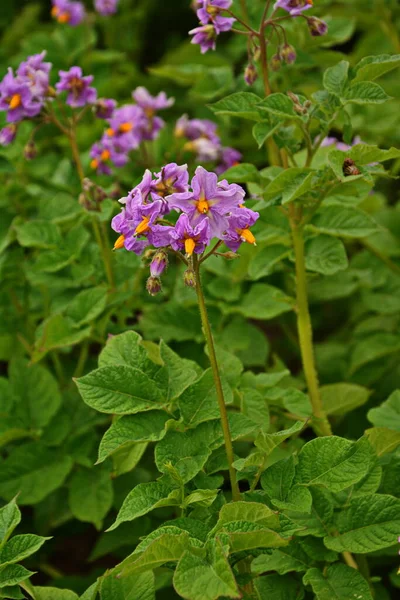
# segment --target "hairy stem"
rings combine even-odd
[[[295,213],[294,206],[292,206],[289,217],[292,234],[296,267],[297,323],[299,340],[303,366],[309,394],[313,410],[313,428],[318,435],[325,436],[332,435],[330,424],[323,409],[319,388],[314,356],[312,328],[308,302],[306,272],[305,265],[304,244],[303,227],[300,219],[298,219]]]
[[[213,338],[200,278],[200,273],[199,262],[195,254],[193,262],[196,280],[196,289],[203,330],[207,345],[209,357],[214,379],[218,402],[225,445],[226,454],[228,462],[233,501],[239,501],[241,498],[235,470],[232,465],[234,459],[234,455],[227,413],[217,360],[215,350]]]

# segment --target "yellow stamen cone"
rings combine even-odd
[[[21,96],[18,94],[16,94],[12,96],[10,101],[9,104],[9,108],[12,110],[18,108],[21,104]]]
[[[184,243],[185,247],[185,251],[187,255],[191,256],[192,255],[196,245],[195,241],[191,238],[187,238]]]
[[[115,241],[114,246],[114,250],[120,249],[124,247],[125,238],[124,235],[122,235]]]
[[[207,214],[209,210],[209,205],[207,201],[208,200],[199,200],[197,204],[197,209],[199,213],[203,214]]]
[[[247,228],[245,228],[239,232],[239,234],[242,240],[246,242],[251,244],[256,245],[256,240],[254,236],[251,231]]]
[[[134,235],[139,235],[145,232],[149,229],[148,222],[149,224],[149,218],[147,217],[143,217],[143,219],[140,224],[136,227]]]

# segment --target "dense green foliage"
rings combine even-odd
[[[85,74],[92,73],[99,96],[127,103],[138,85],[175,97],[175,105],[162,114],[167,124],[156,141],[142,144],[127,165],[108,176],[91,171],[90,147],[100,138],[105,125],[86,111],[75,132],[84,174],[105,191],[100,204],[82,202],[82,186],[67,138],[52,122],[36,131],[34,122],[23,120],[14,143],[0,150],[0,366],[0,598],[46,600],[260,599],[391,600],[399,590],[400,482],[400,118],[400,8],[396,0],[315,1],[313,13],[328,22],[328,34],[311,38],[303,18],[284,21],[288,41],[297,51],[297,62],[268,73],[272,93],[266,94],[258,56],[255,63],[260,75],[250,91],[242,76],[248,62],[246,36],[229,33],[219,37],[216,51],[202,55],[186,34],[197,22],[189,1],[121,0],[118,14],[105,18],[94,17],[74,29],[50,20],[50,2],[6,1],[0,10],[1,73],[46,48],[55,83],[57,71],[80,64]],[[248,205],[261,216],[252,229],[258,245],[242,244],[237,256],[212,255],[202,263],[202,283],[214,338],[234,455],[230,466],[223,421],[195,291],[183,283],[183,263],[171,253],[161,293],[153,298],[145,290],[149,261],[123,249],[110,252],[116,237],[109,222],[119,211],[118,199],[139,183],[146,168],[157,171],[168,162],[188,163],[191,176],[199,162],[174,132],[175,122],[182,114],[216,121],[224,146],[235,146],[244,158],[220,177],[247,188]],[[265,5],[264,0],[235,1],[232,10],[257,28]],[[349,145],[346,151],[320,142],[331,135]],[[26,146],[34,133],[38,155],[26,161]],[[241,497],[232,496],[229,466],[237,479]],[[309,356],[308,304],[310,309],[314,343]],[[273,37],[267,47],[269,58],[278,51]],[[320,383],[314,380],[313,353]]]

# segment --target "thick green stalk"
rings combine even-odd
[[[208,349],[209,357],[214,379],[218,402],[225,445],[226,454],[228,462],[230,480],[232,492],[232,497],[234,501],[239,501],[241,498],[236,476],[236,472],[232,465],[234,458],[233,449],[228,418],[216,355],[212,333],[207,311],[205,300],[201,284],[199,262],[196,255],[194,257],[193,264],[195,273],[196,283],[196,290],[203,329]]]
[[[300,346],[303,366],[309,394],[313,410],[313,428],[318,435],[325,436],[332,435],[330,424],[323,409],[314,357],[312,327],[308,303],[304,248],[303,226],[291,210],[290,219],[296,267],[297,323]]]

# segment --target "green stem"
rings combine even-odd
[[[226,454],[228,462],[229,472],[233,501],[239,501],[241,498],[240,492],[236,477],[236,472],[232,465],[234,461],[234,455],[227,412],[224,397],[214,345],[213,337],[209,320],[204,296],[201,284],[199,262],[195,254],[193,262],[196,280],[196,290],[203,329],[208,349],[209,357],[214,379],[218,402],[225,445]]]
[[[330,424],[323,409],[319,388],[314,356],[312,333],[312,327],[309,309],[307,291],[307,284],[305,264],[304,243],[303,226],[300,218],[295,213],[293,205],[289,217],[292,235],[296,267],[297,322],[301,353],[303,366],[309,394],[313,410],[313,426],[315,431],[318,435],[325,436],[332,435]]]
[[[115,289],[115,285],[113,273],[111,265],[111,260],[109,256],[108,248],[104,247],[103,241],[100,228],[95,216],[92,214],[91,222],[95,237],[101,253],[103,258],[103,261],[109,285],[112,290]]]
[[[82,344],[78,361],[74,374],[74,378],[78,378],[82,376],[88,356],[89,346],[89,340],[87,340]]]

